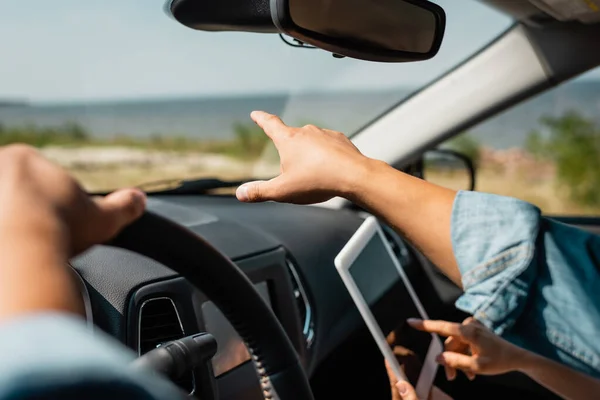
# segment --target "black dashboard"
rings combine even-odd
[[[348,210],[333,210],[310,206],[297,206],[274,203],[244,204],[228,196],[154,196],[149,199],[148,209],[195,232],[236,263],[250,279],[281,322],[302,360],[308,375],[355,331],[365,326],[333,265],[334,258],[363,221],[359,213]],[[187,281],[168,268],[146,257],[114,247],[98,246],[72,261],[72,265],[85,284],[85,296],[88,300],[88,313],[96,326],[140,354],[164,342],[202,331],[210,331],[217,339],[220,349],[213,363],[222,398],[253,398],[262,398],[253,367],[245,347],[229,323],[207,298]],[[422,266],[417,254],[408,247],[390,230],[386,230],[391,244],[417,291],[423,294],[424,307],[438,310],[441,300]],[[177,383],[192,392],[196,381],[191,373]],[[161,231],[152,233],[160,237]]]

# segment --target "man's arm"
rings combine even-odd
[[[182,398],[179,390],[167,380],[131,368],[130,363],[136,356],[131,350],[100,332],[91,333],[81,315],[82,307],[67,264],[69,259],[93,245],[107,240],[142,214],[145,206],[145,194],[135,190],[121,190],[106,197],[91,199],[64,170],[45,159],[33,149],[22,145],[0,147],[0,301],[0,352],[2,359],[0,366],[0,399],[74,399],[153,400]]]
[[[33,149],[22,145],[13,145],[0,148],[0,236],[0,321],[25,314],[52,311],[75,313],[82,311],[67,265],[69,259],[93,245],[106,241],[142,214],[145,206],[145,195],[139,191],[127,189],[116,192],[104,198],[91,199],[63,169],[45,159]]]
[[[600,347],[592,334],[600,329],[600,304],[597,294],[600,289],[599,252],[600,237],[543,218],[538,208],[531,204],[514,198],[482,193],[448,190],[400,172],[381,162],[365,157],[343,133],[308,125],[301,128],[287,127],[277,116],[255,111],[251,116],[273,141],[280,155],[281,174],[268,181],[249,182],[237,189],[238,200],[247,202],[275,201],[299,204],[320,203],[337,196],[351,200],[377,215],[405,237],[465,292],[455,304],[458,308],[472,315],[499,335],[503,335],[521,346],[594,376],[600,377]],[[517,324],[527,309],[527,324]]]
[[[357,164],[356,168],[362,170],[358,175],[367,177],[356,182],[346,197],[358,205],[372,212],[387,223],[416,247],[446,275],[458,286],[462,287],[461,275],[453,251],[451,232],[451,219],[456,192],[430,183],[399,171],[380,161],[366,158]]]
[[[318,203],[337,196],[347,198],[377,215],[406,237],[460,287],[461,283],[460,273],[453,254],[450,228],[453,204],[456,192],[429,183],[398,171],[384,163],[364,156],[344,134],[311,126],[296,128],[288,127],[278,117],[262,112],[254,112],[251,117],[273,141],[280,154],[282,174],[270,181],[249,183],[239,188],[237,194],[239,200],[252,202],[273,200],[301,204]]]

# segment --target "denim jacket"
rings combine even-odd
[[[539,209],[528,203],[515,199],[496,195],[473,192],[459,192],[454,203],[451,232],[454,252],[462,275],[462,281],[465,292],[456,303],[458,308],[470,314],[510,342],[600,379],[600,236],[542,217]]]
[[[91,332],[83,319],[67,314],[49,312],[15,318],[0,324],[0,352],[2,359],[0,366],[0,400],[32,399],[81,400],[175,400],[187,398],[170,382],[152,373],[131,368],[131,361],[135,359],[135,355],[131,350],[99,330]]]

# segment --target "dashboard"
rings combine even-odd
[[[195,232],[232,260],[249,278],[280,321],[295,347],[309,375],[356,331],[364,328],[364,323],[343,284],[333,264],[334,258],[364,220],[362,214],[349,210],[333,210],[310,206],[298,206],[274,203],[245,204],[226,196],[151,196],[148,202],[148,209]],[[212,362],[221,398],[262,398],[254,367],[242,341],[227,320],[207,297],[175,272],[151,259],[125,250],[107,246],[97,246],[70,262],[80,279],[88,319],[94,325],[141,355],[162,343],[206,330],[217,338],[219,349]],[[387,227],[386,235],[417,292],[422,294],[426,309],[438,309],[443,301],[427,276],[428,270],[423,268],[418,255]],[[192,372],[176,382],[191,394],[195,389],[195,378]],[[403,318],[401,312],[385,318]],[[160,237],[161,232],[152,233]]]

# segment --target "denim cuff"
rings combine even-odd
[[[454,202],[451,226],[451,232],[453,249],[462,277],[464,293],[456,302],[457,308],[469,313],[500,336],[511,328],[524,310],[529,292],[536,275],[535,259],[536,245],[541,216],[538,208],[521,200],[490,194],[460,191],[457,195]]]
[[[89,399],[105,398],[109,392],[112,400],[122,400],[134,398],[146,400],[171,399],[182,398],[177,388],[164,378],[134,369],[129,365],[136,356],[130,349],[99,331],[91,333],[84,320],[73,315],[54,312],[18,316],[0,324],[0,351],[2,358],[0,365],[0,399],[33,398],[54,398],[67,400],[84,398]]]

